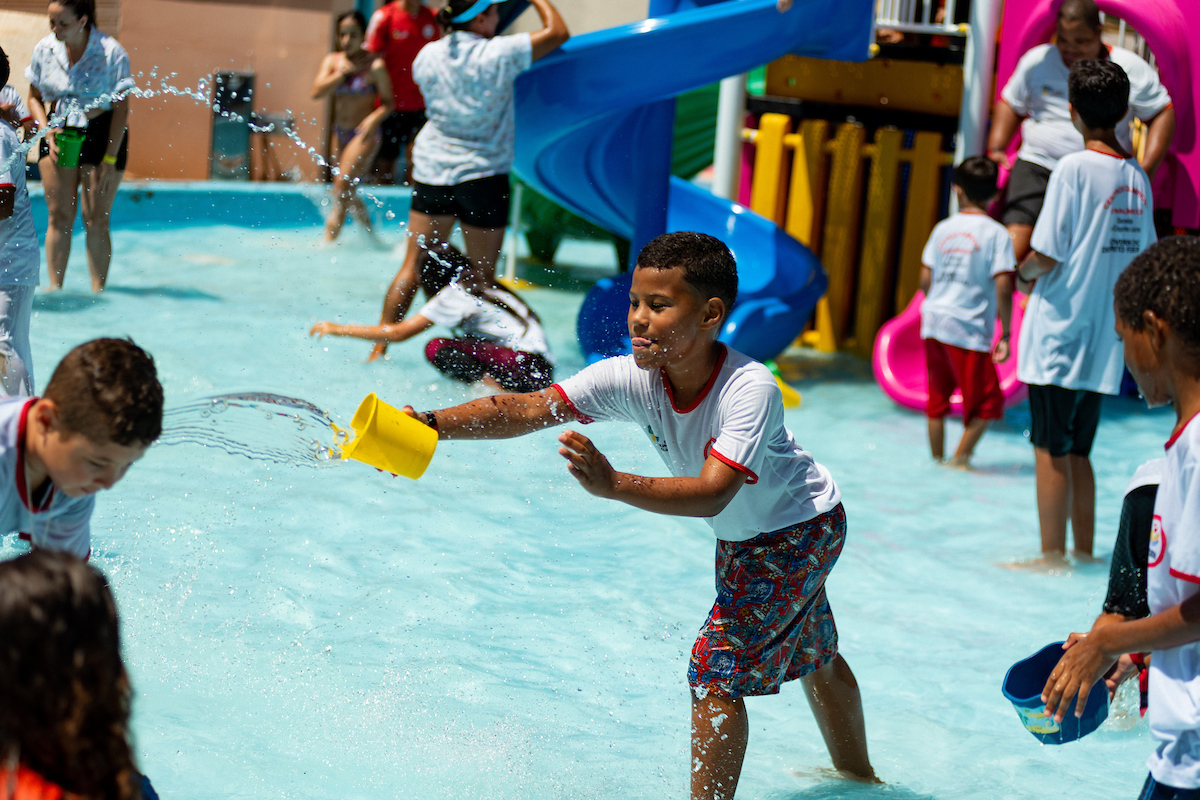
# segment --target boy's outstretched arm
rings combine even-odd
[[[512,438],[576,419],[556,389],[548,388],[532,393],[495,395],[437,411],[415,411],[412,406],[405,406],[402,411],[436,429],[440,440],[463,439],[491,439]]]
[[[1081,716],[1090,689],[1123,654],[1172,648],[1200,640],[1200,595],[1194,595],[1180,604],[1146,618],[1107,624],[1087,634],[1072,633],[1066,643],[1067,651],[1052,672],[1043,690],[1042,699],[1046,706],[1046,713],[1061,723],[1077,694],[1076,717]]]
[[[563,445],[558,452],[569,462],[568,469],[587,491],[597,496],[620,501],[644,510],[677,516],[706,517],[714,516],[723,510],[746,482],[747,476],[713,456],[708,457],[698,477],[647,477],[614,471],[606,458],[585,436],[573,431],[566,431],[558,439]]]

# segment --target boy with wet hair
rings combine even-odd
[[[645,431],[674,477],[649,477],[617,472],[587,438],[572,430],[558,437],[569,471],[589,493],[657,513],[704,518],[716,534],[717,599],[693,647],[688,674],[692,695],[692,799],[732,798],[739,778],[749,732],[744,696],[776,694],[785,681],[800,679],[836,769],[857,780],[876,781],[868,756],[861,700],[853,673],[837,650],[837,631],[823,585],[841,551],[847,527],[839,489],[828,471],[803,450],[785,425],[780,390],[768,368],[716,341],[737,295],[737,274],[733,256],[722,242],[705,234],[682,232],[660,236],[641,250],[633,275],[627,321],[634,353],[595,363],[573,377],[539,392],[496,396],[437,411],[405,411],[438,431],[440,439],[492,439],[513,437],[570,421],[627,420]]]
[[[966,470],[975,448],[991,421],[1004,417],[1004,399],[994,363],[1007,361],[1016,260],[1008,231],[988,216],[985,209],[997,193],[998,168],[994,162],[979,155],[965,159],[954,171],[954,185],[960,211],[939,223],[932,232],[922,256],[921,287],[926,296],[920,309],[929,388],[926,409],[931,454],[939,464],[944,458],[945,418],[949,412],[951,395],[956,388],[961,391],[964,431],[950,465]],[[1001,323],[1002,335],[993,349],[992,342],[997,314]]]
[[[1150,617],[1112,622],[1086,634],[1072,633],[1064,647],[1069,648],[1048,679],[1042,696],[1048,714],[1061,722],[1075,701],[1075,715],[1081,716],[1089,691],[1124,654],[1150,652],[1147,720],[1158,747],[1147,762],[1150,772],[1139,798],[1150,800],[1200,797],[1200,563],[1200,424],[1195,421],[1200,412],[1200,240],[1195,237],[1168,237],[1138,256],[1115,284],[1115,327],[1123,343],[1124,361],[1150,407],[1172,404],[1177,420],[1167,445],[1162,480],[1155,499],[1147,566],[1147,595]]]
[[[1092,559],[1094,528],[1095,482],[1089,456],[1100,418],[1102,395],[1118,395],[1123,372],[1112,310],[1113,284],[1132,259],[1155,241],[1150,181],[1141,166],[1122,147],[1113,129],[1123,116],[1129,97],[1129,80],[1121,67],[1110,61],[1078,61],[1070,72],[1069,89],[1072,119],[1085,140],[1086,149],[1063,157],[1051,176],[1042,212],[1033,233],[1032,252],[1017,268],[1020,289],[1035,280],[1020,333],[1017,377],[1029,386],[1032,443],[1034,447],[1037,503],[1043,557],[1033,564],[1056,566],[1065,561],[1067,522],[1070,518],[1076,558]]]
[[[163,394],[152,358],[130,340],[106,338],[89,341],[71,350],[57,366],[41,398],[9,398],[0,400],[0,505],[0,533],[17,532],[36,549],[51,549],[86,558],[90,555],[90,520],[97,490],[111,488],[159,436],[162,422]]]

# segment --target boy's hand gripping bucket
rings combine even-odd
[[[1027,730],[1045,744],[1061,744],[1076,740],[1096,730],[1108,715],[1108,693],[1103,682],[1099,680],[1090,690],[1082,717],[1075,717],[1076,703],[1072,703],[1061,723],[1044,715],[1045,707],[1041,700],[1041,693],[1051,673],[1063,655],[1062,641],[1046,646],[1033,655],[1013,665],[1005,676],[1002,688],[1003,694],[1013,705]]]
[[[378,399],[372,392],[361,403],[351,421],[356,436],[340,448],[342,459],[355,459],[384,471],[414,479],[420,478],[432,459],[438,440],[437,432],[424,424]]]
[[[55,134],[55,140],[58,150],[57,165],[66,168],[78,167],[81,151],[86,135],[84,130],[76,128],[66,128]]]

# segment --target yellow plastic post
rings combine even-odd
[[[782,189],[786,184],[784,180],[789,165],[784,140],[791,130],[791,119],[784,114],[766,113],[760,117],[758,133],[755,138],[755,159],[751,195],[751,209],[782,226],[786,197]]]
[[[854,261],[858,243],[862,181],[863,148],[865,136],[864,127],[858,123],[842,123],[831,145],[832,155],[826,217],[821,258],[830,278],[827,294],[834,338],[839,341],[846,335],[854,288]]]
[[[901,131],[891,126],[877,130],[871,157],[871,163],[859,275],[855,332],[857,354],[866,357],[871,355],[876,335],[883,321],[885,297],[889,287],[890,270],[896,225],[897,192],[899,180],[900,155],[903,141]]]
[[[421,477],[431,460],[436,448],[438,436],[436,431],[397,409],[379,400],[373,392],[361,402],[350,423],[355,432],[355,438],[341,447],[341,459],[355,459],[384,471],[414,479]]]
[[[912,149],[904,155],[912,164],[901,240],[895,299],[895,309],[904,309],[920,287],[921,254],[936,222],[939,196],[939,169],[943,161],[941,148],[942,134],[934,132],[917,132]]]

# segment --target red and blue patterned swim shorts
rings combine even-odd
[[[727,699],[778,693],[783,682],[803,677],[829,662],[837,653],[837,631],[823,585],[843,547],[846,530],[845,512],[841,504],[828,512],[796,526],[738,542],[718,540],[716,556],[716,601],[693,646],[688,673],[690,687]]]

